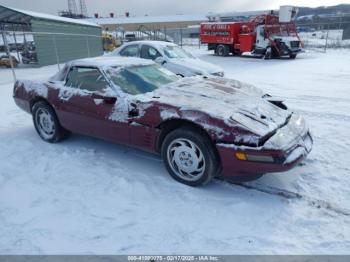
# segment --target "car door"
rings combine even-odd
[[[159,57],[163,57],[162,56],[159,51],[155,48],[149,45],[144,44],[144,45],[141,46],[140,55],[141,58],[147,59],[154,60]]]
[[[66,78],[65,85],[58,93],[59,101],[58,105],[60,114],[61,124],[69,130],[74,132],[96,137],[121,143],[128,143],[128,124],[120,121],[113,121],[110,117],[118,103],[122,103],[118,97],[110,94],[111,90],[108,82],[103,74],[98,68],[92,67],[72,66],[69,71]]]
[[[257,49],[265,49],[269,44],[269,40],[267,37],[266,39],[265,30],[264,26],[261,26],[261,25],[256,28],[256,32],[257,38],[256,36],[256,41],[255,45]]]
[[[119,53],[120,56],[133,57],[139,57],[140,52],[139,48],[139,44],[130,44],[132,45],[128,45],[121,49],[121,51]]]

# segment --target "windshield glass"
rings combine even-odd
[[[195,58],[193,55],[181,48],[177,46],[165,46],[163,50],[166,56],[171,59],[175,59],[190,58]]]
[[[179,77],[174,74],[166,69],[161,67],[157,65],[142,65],[138,66],[132,66],[123,68],[117,67],[108,69],[106,72],[109,77],[113,83],[121,88],[123,92],[134,95],[141,94],[154,91],[163,85],[179,80]]]

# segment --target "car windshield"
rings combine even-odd
[[[177,46],[167,46],[163,48],[163,50],[166,56],[171,59],[175,59],[190,58],[195,58],[193,55],[181,48]]]
[[[118,67],[111,68],[106,71],[107,74],[113,83],[118,86],[126,93],[134,95],[141,94],[154,91],[163,85],[179,80],[179,77],[174,74],[166,69],[161,67],[157,65],[140,65],[127,67],[122,68]]]

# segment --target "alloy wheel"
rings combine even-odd
[[[193,142],[187,139],[183,138],[178,138],[171,142],[168,147],[167,152],[167,159],[170,166],[172,170],[178,177],[187,181],[195,181],[201,178],[205,170],[206,165],[204,156],[202,152],[198,146]]]
[[[55,127],[55,122],[52,116],[48,110],[44,108],[39,108],[36,112],[35,116],[35,120],[37,124],[38,130],[41,136],[45,139],[51,139],[55,135],[56,125]]]

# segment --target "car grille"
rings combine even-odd
[[[290,42],[291,48],[299,48],[300,44],[300,41],[292,41]]]

